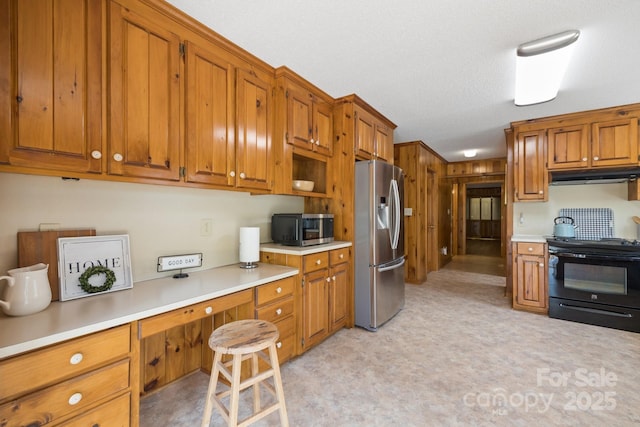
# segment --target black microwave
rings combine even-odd
[[[271,235],[273,242],[285,245],[296,246],[307,246],[328,243],[334,240],[334,214],[307,214],[297,213],[295,214],[275,214],[272,216],[271,229]]]

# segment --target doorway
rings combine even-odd
[[[501,225],[502,211],[501,185],[491,184],[468,184],[466,190],[466,200],[465,204],[466,212],[466,254],[470,255],[501,256],[501,251],[502,229]]]

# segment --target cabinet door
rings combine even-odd
[[[520,201],[527,200],[532,200],[547,201],[548,176],[545,164],[546,157],[545,152],[545,130],[520,133],[515,144],[515,171],[514,175],[516,192],[515,199]]]
[[[546,277],[547,271],[545,267],[544,257],[532,255],[517,254],[514,271],[514,275],[516,282],[516,292],[514,295],[514,304],[524,307],[543,309],[547,307],[546,282]]]
[[[329,320],[330,324],[330,330],[333,331],[344,327],[346,323],[348,315],[348,286],[349,282],[348,277],[348,263],[344,263],[331,268],[330,275],[330,287],[329,302],[330,316]]]
[[[560,128],[549,129],[547,133],[548,147],[548,168],[553,169],[576,168],[587,167],[589,159],[588,146],[588,135],[589,129],[587,125],[579,125]]]
[[[314,149],[310,141],[312,134],[313,108],[312,95],[305,91],[299,90],[289,87],[286,91],[287,113],[287,131],[286,142],[292,145],[308,150]]]
[[[366,159],[373,159],[375,156],[375,128],[374,119],[372,116],[356,106],[354,106],[354,118],[355,124],[354,134],[355,152],[356,156]]]
[[[317,100],[313,105],[313,143],[315,144],[314,151],[324,155],[331,156],[333,152],[332,123],[332,110],[331,105],[323,101]]]
[[[90,0],[24,0],[16,1],[2,0],[0,17],[4,30],[2,47],[9,50],[0,67],[1,94],[3,98],[0,138],[0,162],[18,166],[80,172],[101,172],[102,143],[101,138],[101,57],[101,3]]]
[[[327,336],[329,332],[329,324],[328,317],[329,313],[328,306],[328,285],[330,280],[328,276],[328,270],[325,269],[304,275],[303,304],[303,334],[302,336],[304,341],[303,348],[309,348],[319,342]]]
[[[180,78],[179,56],[180,42],[178,36],[163,28],[151,17],[142,17],[112,2],[109,28],[110,44],[110,122],[109,173],[118,175],[173,180],[179,180],[180,146],[180,108],[179,104]]]
[[[592,124],[592,156],[591,160],[592,166],[613,166],[638,165],[638,117],[595,123]]]
[[[272,110],[271,95],[272,89],[270,84],[243,70],[237,70],[237,128],[236,157],[237,187],[270,190],[272,186],[271,151],[271,136]]]
[[[377,124],[375,127],[375,151],[376,157],[387,162],[392,163],[394,162],[393,139],[393,131],[389,128],[381,124]]]
[[[235,152],[233,107],[234,69],[232,64],[218,57],[213,53],[192,43],[186,42],[186,49],[186,115],[186,181],[231,186],[235,184]]]

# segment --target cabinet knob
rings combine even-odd
[[[77,365],[82,362],[83,358],[83,354],[79,352],[74,354],[73,354],[70,359],[69,362],[71,365]]]
[[[542,268],[544,267],[544,263],[539,263],[539,267]]]
[[[538,194],[542,195],[543,193],[544,195],[544,191],[543,190],[539,190]]]
[[[205,313],[207,314],[211,314],[213,312],[213,308],[211,306],[207,306],[205,309]]]
[[[317,260],[316,261],[316,265],[320,265],[321,264],[321,260],[319,259]]]
[[[276,289],[276,293],[280,294],[282,292],[282,288],[280,287],[279,287]]]
[[[599,159],[599,157],[598,156],[594,156],[593,159],[594,161],[598,161]]]
[[[279,350],[282,346],[282,343],[283,342],[279,341],[276,343],[276,346]]]
[[[279,307],[276,311],[276,315],[278,315],[278,316],[282,314],[282,309],[280,308]]]
[[[100,159],[102,157],[102,153],[100,151],[96,150],[95,150],[91,152],[91,157],[94,159]]]
[[[123,159],[123,158],[122,154],[118,153],[116,153],[113,155],[113,159],[117,162],[121,162]]]
[[[335,283],[336,279],[336,276],[334,276],[336,275],[332,276],[332,279]]]
[[[69,397],[68,401],[69,405],[75,405],[79,403],[82,399],[83,397],[82,393],[76,392]]]
[[[315,142],[314,138],[312,138],[308,141],[312,144],[316,143]]]
[[[246,174],[243,172],[241,172],[239,176],[241,178],[239,179],[244,179],[246,178]]]
[[[532,246],[531,248],[530,246],[528,249],[529,252],[532,252],[533,250]]]
[[[339,259],[343,259],[344,258],[344,254],[339,254]]]
[[[329,278],[328,276],[326,279],[326,283],[327,281],[329,283],[331,280],[330,276]]]
[[[229,177],[235,177],[236,174],[235,171],[230,171],[229,175],[231,176]]]
[[[318,140],[316,140],[315,143],[318,147],[320,145],[320,141]]]
[[[587,157],[583,157],[582,160],[584,162],[585,162],[589,159]]]

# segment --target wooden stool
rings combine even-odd
[[[288,426],[288,419],[286,409],[277,353],[275,344],[279,336],[277,327],[268,321],[258,320],[240,320],[225,325],[213,331],[208,342],[209,346],[215,353],[202,422],[202,427],[209,426],[214,404],[218,408],[229,426],[246,426],[279,409],[280,422],[282,426]],[[253,414],[238,424],[239,392],[253,385],[253,397],[254,403]],[[260,404],[260,390],[259,386],[261,382],[276,397],[276,403],[263,409]],[[244,381],[240,382],[241,362],[251,358],[252,376]],[[231,384],[230,389],[220,393],[216,393],[219,374],[223,375]],[[270,367],[266,370],[258,373],[258,357],[262,358]],[[229,409],[226,408],[221,399],[230,395]],[[223,363],[221,358],[225,354],[234,355],[231,360]],[[273,377],[273,386],[264,380]],[[264,349],[268,349],[269,355],[265,355]],[[227,369],[231,366],[231,372]]]

